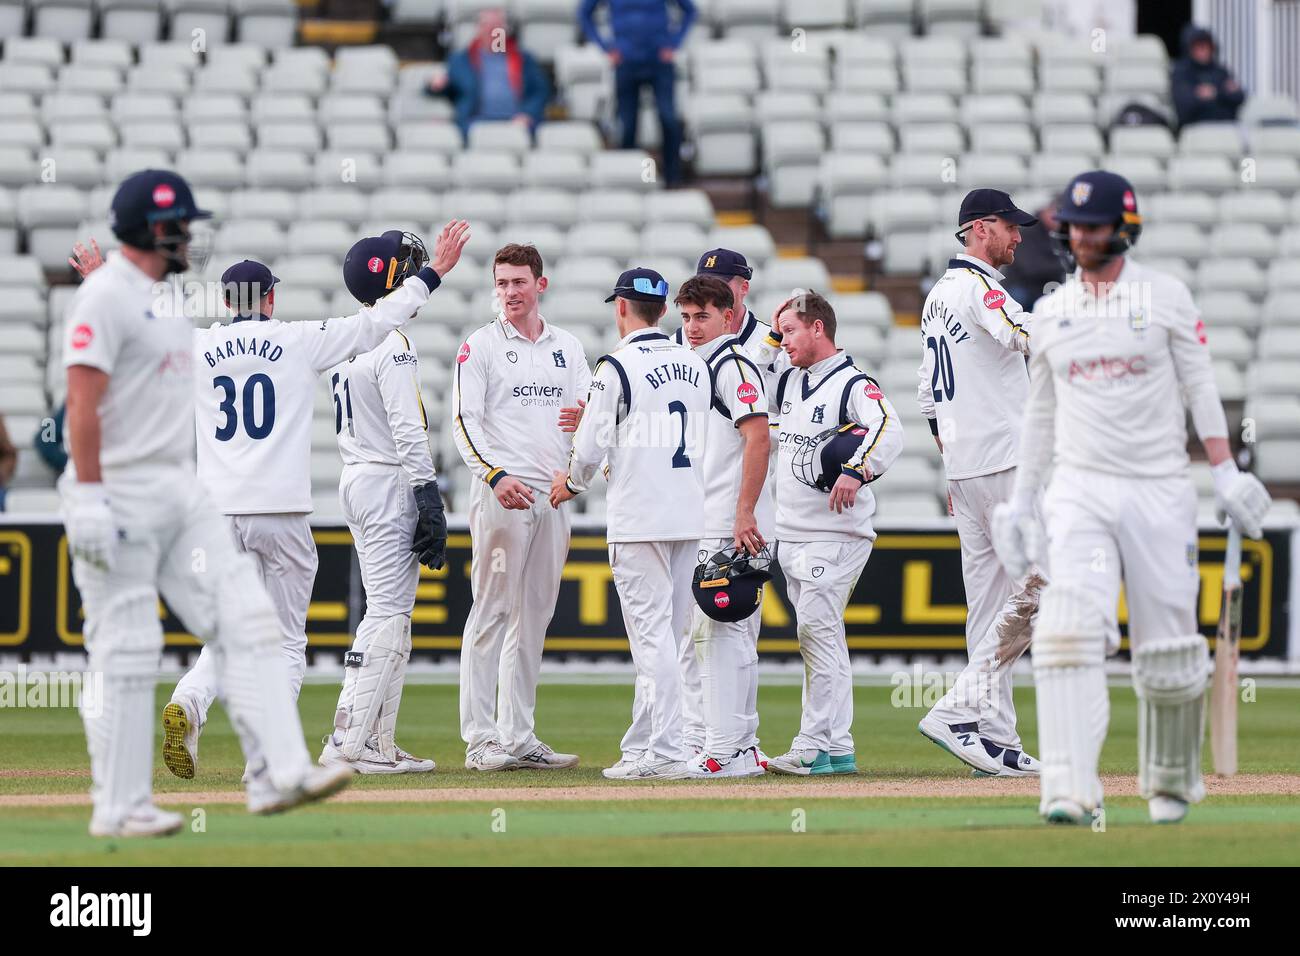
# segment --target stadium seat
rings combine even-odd
[[[295,189],[304,189],[312,183],[312,166],[305,153],[300,151],[260,148],[249,154],[247,166],[247,184],[253,187]]]
[[[1244,145],[1236,123],[1198,123],[1186,127],[1181,131],[1178,142],[1179,151],[1184,155],[1202,155],[1221,156],[1234,160],[1242,154]]]
[[[1288,124],[1295,124],[1300,118],[1296,102],[1293,98],[1280,94],[1264,95],[1252,95],[1247,97],[1238,117],[1240,123],[1247,128],[1258,127],[1273,123],[1283,128]],[[1251,129],[1252,135],[1259,130]]]
[[[1042,154],[1055,155],[1063,153],[1083,154],[1093,157],[1093,161],[1104,152],[1104,143],[1100,133],[1094,125],[1054,125],[1041,126],[1040,133]]]
[[[33,4],[33,26],[35,35],[52,38],[64,42],[74,42],[84,40],[91,35],[93,19],[92,0],[52,0],[45,3]],[[7,18],[0,17],[0,24],[6,28],[0,31],[0,36],[18,36],[22,31],[21,16],[16,24],[3,22]],[[12,10],[13,6],[5,6],[3,10]]]
[[[1191,223],[1204,229],[1219,220],[1222,200],[1218,203],[1208,193],[1188,192],[1156,193],[1148,197],[1140,197],[1139,208],[1146,222],[1153,224]],[[1145,243],[1144,238],[1139,241]]]
[[[1175,156],[1170,160],[1168,170],[1168,180],[1171,187],[1177,190],[1200,190],[1216,194],[1235,188],[1239,185],[1240,181],[1231,164],[1226,158],[1218,156]]]
[[[1260,309],[1245,293],[1238,291],[1223,292],[1210,290],[1202,293],[1196,297],[1196,304],[1211,334],[1217,327],[1234,327],[1253,332],[1260,326]]]
[[[1095,129],[1096,108],[1092,97],[1085,93],[1040,91],[1033,96],[1032,113],[1035,121],[1040,127],[1057,124],[1062,125],[1084,125]]]
[[[1196,287],[1201,290],[1228,291],[1241,291],[1257,299],[1262,299],[1266,288],[1266,279],[1264,271],[1252,259],[1234,258],[1210,258],[1202,261],[1196,271]]]
[[[294,0],[232,0],[232,8],[235,14],[237,27],[237,40],[243,44],[256,45],[275,50],[292,47],[297,35],[297,10]]]
[[[568,121],[545,122],[536,129],[536,144],[539,151],[555,153],[577,153],[588,155],[601,151],[603,145],[596,127],[592,123]]]
[[[1300,460],[1300,441],[1283,439],[1274,440],[1261,439],[1256,450],[1255,473],[1263,482],[1279,482],[1294,483],[1296,479],[1296,462]]]
[[[124,40],[136,43],[155,41],[161,37],[162,11],[160,4],[151,0],[95,0],[100,13],[100,32],[104,38]]]
[[[588,190],[579,196],[579,210],[580,222],[587,223],[612,222],[639,229],[645,218],[645,196],[637,191],[613,189]]]

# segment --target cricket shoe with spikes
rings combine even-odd
[[[999,747],[986,739],[982,739],[986,751],[1000,763],[997,773],[993,774],[978,770],[972,770],[972,777],[989,777],[994,776],[1003,777],[1040,776],[1041,763],[1023,751]]]
[[[1148,805],[1150,818],[1153,823],[1160,824],[1178,823],[1186,816],[1189,806],[1187,802],[1179,798],[1162,794],[1158,794],[1149,800]]]
[[[742,777],[759,776],[765,774],[765,768],[759,761],[757,747],[751,747],[746,749],[736,751],[729,757],[717,758],[705,753],[693,757],[685,763],[687,776],[692,779],[718,779],[726,777]]]
[[[535,746],[521,753],[514,754],[519,762],[519,769],[544,770],[570,769],[579,765],[579,755],[558,753],[544,743],[538,742]]]
[[[465,763],[466,769],[483,771],[487,772],[509,770],[514,770],[520,767],[521,761],[509,753],[496,741],[490,741],[481,745],[468,753]]]
[[[192,779],[196,774],[198,743],[203,724],[187,701],[173,699],[162,710],[162,724],[164,733],[163,754],[164,764],[171,773],[179,778]]]
[[[950,725],[928,713],[918,724],[918,730],[934,743],[974,769],[991,776],[998,774],[1001,763],[987,752],[979,736],[977,723],[973,722]]]
[[[97,837],[124,838],[151,837],[172,835],[180,831],[184,824],[184,817],[180,814],[164,810],[150,803],[138,807],[116,824],[106,824],[92,819],[89,829],[90,835]]]
[[[638,762],[642,758],[642,753],[631,753],[622,756],[615,764],[601,771],[603,777],[607,779],[624,779],[628,773]]]
[[[324,748],[318,760],[321,767],[345,766],[361,774],[395,774],[408,772],[399,759],[390,760],[368,743],[363,748],[359,757],[355,759],[348,758],[330,735],[324,738]]]
[[[790,775],[819,775],[832,773],[829,752],[808,748],[795,748],[784,754],[769,759],[766,768],[766,772]]]
[[[433,772],[437,769],[435,761],[431,758],[419,758],[409,753],[394,743],[394,747],[398,763],[402,768],[401,772],[408,773],[424,773]]]
[[[686,762],[669,758],[658,758],[647,752],[619,779],[627,781],[669,780],[685,779],[688,775]]]
[[[297,785],[286,790],[277,790],[271,785],[264,765],[253,777],[248,788],[248,808],[250,813],[265,815],[280,813],[304,804],[324,799],[346,788],[357,774],[349,764],[332,764],[327,766],[311,767]]]
[[[1045,821],[1051,824],[1079,825],[1084,826],[1091,825],[1093,814],[1076,801],[1065,798],[1059,798],[1049,802],[1042,812]]]

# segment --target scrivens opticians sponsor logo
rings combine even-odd
[[[1112,383],[1146,375],[1148,371],[1148,363],[1144,355],[1110,357],[1104,356],[1091,359],[1070,361],[1068,377],[1071,384]]]
[[[565,389],[561,386],[534,384],[518,385],[512,389],[512,396],[519,399],[522,407],[535,406],[558,407],[562,404]]]

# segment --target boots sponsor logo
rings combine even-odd
[[[73,885],[68,893],[56,893],[51,898],[50,926],[56,927],[76,928],[83,927],[109,927],[130,928],[135,937],[149,936],[151,932],[152,897],[150,893],[82,893],[77,885]]]

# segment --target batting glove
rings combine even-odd
[[[1240,471],[1232,460],[1228,459],[1211,469],[1215,487],[1216,515],[1221,525],[1229,517],[1245,535],[1252,538],[1262,537],[1262,521],[1271,504],[1271,497],[1262,482],[1252,474]]]
[[[444,508],[436,481],[413,488],[419,515],[410,550],[417,554],[419,563],[433,570],[441,569],[445,560],[447,532]]]
[[[65,514],[65,526],[71,555],[105,571],[110,570],[114,559],[118,535],[106,489],[102,483],[72,483]]]
[[[994,549],[1002,564],[1012,578],[1018,581],[1024,578],[1032,566],[1041,562],[1044,542],[1044,531],[1041,523],[1031,507],[1027,508],[1004,502],[995,507],[992,518],[992,534]]]

